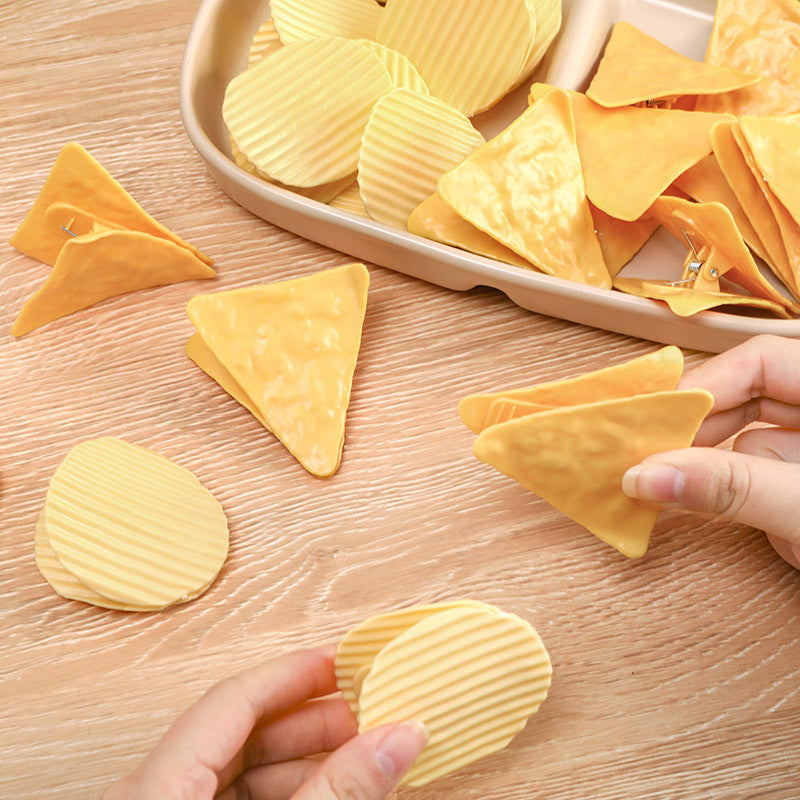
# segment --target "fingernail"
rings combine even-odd
[[[643,501],[661,504],[679,503],[682,497],[685,481],[683,473],[674,466],[663,464],[640,464],[626,471],[622,480],[622,489],[629,497]]]
[[[404,722],[393,726],[378,743],[375,752],[375,759],[383,774],[392,781],[397,781],[409,770],[427,744],[428,737],[427,730],[423,724],[415,722]]]

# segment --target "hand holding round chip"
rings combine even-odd
[[[379,800],[386,797],[420,754],[427,740],[423,729],[413,723],[401,722],[378,727],[357,736],[357,723],[345,699],[328,697],[337,690],[332,649],[317,649],[277,658],[219,683],[178,718],[151,753],[131,773],[107,789],[103,800],[136,800],[156,797],[169,800],[190,796],[199,800],[234,800],[242,796],[257,800],[289,798],[296,800]],[[323,762],[307,757],[332,752]]]
[[[764,531],[777,552],[789,563],[800,569],[800,526],[797,521],[800,505],[800,341],[770,336],[757,336],[686,373],[679,385],[681,389],[704,388],[715,396],[715,407],[700,429],[692,448],[662,453],[649,457],[626,474],[622,487],[629,496],[664,506],[708,513],[756,527]],[[713,447],[737,433],[731,452]],[[744,429],[756,420],[771,426]]]

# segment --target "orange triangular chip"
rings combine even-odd
[[[800,311],[800,306],[782,295],[761,273],[741,235],[729,210],[718,202],[699,203],[672,196],[664,195],[651,206],[650,213],[675,237],[690,248],[687,260],[697,265],[691,288],[718,291],[720,287],[718,278],[722,277],[743,288],[751,295]]]
[[[677,98],[689,95],[716,94],[755,84],[759,79],[759,75],[750,75],[712,64],[696,61],[681,54],[626,21],[620,21],[615,24],[594,76],[586,92],[587,97],[604,107],[617,107],[655,101],[668,104]]]
[[[354,263],[303,277],[265,285],[196,296],[188,303],[187,312],[203,342],[249,402],[234,394],[237,400],[256,410],[259,418],[310,473],[322,478],[332,475],[339,466],[344,441],[345,423],[366,307],[369,276],[364,264]]]
[[[474,432],[478,433],[486,427],[488,413],[493,402],[498,399],[552,406],[568,406],[582,404],[589,400],[596,401],[620,398],[637,394],[671,390],[676,387],[683,371],[683,357],[680,349],[674,346],[668,346],[625,362],[564,380],[548,382],[527,387],[467,396],[460,401],[458,410],[464,424]]]
[[[658,221],[651,218],[642,218],[631,221],[621,220],[611,216],[590,203],[590,208],[597,236],[608,272],[613,277],[618,274],[621,270],[649,240],[659,225]]]
[[[215,271],[187,249],[179,246],[167,239],[136,231],[124,230],[108,230],[71,238],[61,247],[55,263],[45,282],[23,306],[12,328],[12,335],[19,336],[59,318],[109,298],[137,290],[189,280],[215,277]]]
[[[579,93],[571,93],[578,144],[588,198],[596,206],[611,216],[625,220],[637,220],[678,176],[711,152],[710,129],[724,116],[669,109],[630,107],[606,109]]]
[[[704,111],[727,112],[739,116],[745,114],[760,115],[789,114],[800,110],[800,4],[795,0],[717,0],[714,23],[705,59],[709,63],[762,76],[761,80],[755,85],[728,93],[698,98],[696,108]]]
[[[622,491],[622,478],[625,472],[646,457],[662,451],[690,446],[702,421],[713,406],[713,395],[703,390],[661,392],[552,410],[526,416],[487,428],[476,439],[473,450],[477,458],[491,465],[541,497],[567,516],[628,557],[641,557],[646,551],[659,510],[639,504]]]
[[[585,192],[568,94],[555,90],[526,110],[509,127],[472,153],[459,165],[440,178],[438,194],[465,219],[550,275],[606,288],[611,284],[596,235]]]
[[[68,143],[62,148],[50,173],[33,206],[10,242],[14,247],[46,264],[53,265],[64,243],[72,237],[68,232],[47,222],[45,215],[49,207],[55,203],[70,204],[81,210],[85,215],[106,221],[112,225],[166,239],[182,247],[207,264],[213,263],[211,259],[173,233],[146,213],[119,183],[94,159],[84,147],[76,143]]]

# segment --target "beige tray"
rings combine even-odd
[[[260,180],[235,165],[230,156],[227,133],[221,117],[222,98],[228,81],[245,67],[248,49],[255,30],[269,16],[269,4],[263,0],[202,0],[187,42],[181,71],[180,104],[186,132],[223,190],[236,202],[271,223],[342,252],[454,290],[488,286],[500,290],[519,306],[543,314],[641,338],[716,353],[760,332],[800,338],[800,322],[725,311],[707,311],[690,318],[678,318],[662,304],[613,291],[589,287],[490,260],[318,203]],[[563,27],[536,79],[567,88],[584,89],[614,22],[624,18],[682,53],[697,58],[703,57],[713,18],[715,0],[564,0]],[[685,254],[678,241],[659,231],[622,273],[626,275],[678,277]],[[526,107],[527,84],[474,122],[487,137],[497,132]]]

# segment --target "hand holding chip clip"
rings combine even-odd
[[[292,798],[296,800],[380,800],[389,794],[426,745],[426,736],[422,727],[406,722],[382,726],[357,736],[357,723],[345,699],[329,696],[336,691],[332,649],[319,649],[282,656],[217,684],[206,695],[181,715],[142,763],[106,791],[103,800],[133,800],[156,797],[169,800],[190,796],[199,800],[248,798]],[[307,757],[335,750],[324,762]]]
[[[715,515],[764,530],[775,550],[789,563],[800,569],[800,528],[797,521],[800,505],[800,342],[772,336],[757,336],[686,373],[679,385],[680,389],[701,388],[711,391],[715,399],[714,409],[699,430],[693,447],[650,456],[626,473],[622,487],[629,496],[660,505]],[[713,447],[735,434],[731,451]],[[769,427],[747,427],[754,422],[768,423]]]

